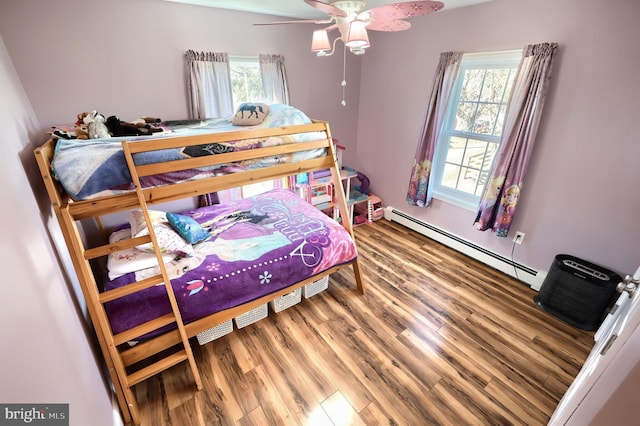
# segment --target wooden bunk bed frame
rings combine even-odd
[[[155,250],[161,274],[114,290],[101,291],[102,281],[91,261],[105,257],[110,253],[148,242],[158,246],[147,206],[187,198],[253,183],[277,179],[312,171],[330,169],[340,218],[349,218],[348,210],[328,123],[320,121],[308,124],[258,130],[254,129],[194,136],[175,137],[122,143],[125,156],[136,190],[118,195],[80,201],[72,200],[53,177],[51,165],[56,141],[50,140],[34,151],[36,159],[79,280],[90,317],[114,387],[117,400],[125,423],[140,424],[139,409],[132,389],[134,385],[185,360],[189,362],[197,389],[202,389],[200,377],[188,340],[202,332],[249,311],[347,266],[353,267],[358,292],[364,295],[364,285],[357,258],[348,264],[340,265],[288,287],[238,306],[221,311],[187,324],[183,324],[159,249]],[[171,313],[119,334],[113,335],[104,307],[106,302],[164,283],[172,309]],[[133,155],[141,152],[239,140],[281,136],[320,131],[323,137],[317,140],[144,165],[134,165]],[[297,152],[319,148],[325,149],[325,155],[316,158],[280,164],[263,168],[151,188],[142,188],[138,177],[199,167],[225,164],[241,160],[256,159],[277,155],[289,155]],[[142,210],[150,232],[148,236],[87,248],[77,222],[87,219],[95,219],[103,232],[102,217],[108,214],[135,209]],[[130,347],[125,342],[174,322],[178,328]],[[342,220],[343,226],[353,238],[351,221]],[[170,348],[182,348],[168,354]]]

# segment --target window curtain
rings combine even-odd
[[[196,52],[189,49],[186,54],[186,68],[189,109],[189,119],[204,119],[214,117],[225,117],[233,114],[233,102],[230,71],[229,57],[227,53],[203,52]]]
[[[550,81],[553,61],[558,43],[542,43],[525,47],[514,85],[512,95],[508,105],[504,128],[500,144],[489,180],[484,190],[477,216],[474,222],[479,230],[483,231],[491,228],[498,237],[507,237],[523,187],[523,181],[535,139]]]
[[[215,117],[224,117],[233,115],[233,100],[231,83],[229,58],[227,53],[205,52],[196,52],[188,49],[185,56],[189,114],[189,119],[203,119]],[[210,193],[199,196],[199,206],[206,206],[215,204],[219,202],[217,193]]]
[[[271,104],[276,103],[289,104],[289,94],[287,82],[283,55],[267,54],[259,54],[259,61],[262,80],[266,103]]]
[[[407,196],[407,202],[412,205],[426,207],[430,205],[432,197],[429,181],[436,144],[441,130],[447,107],[460,65],[463,52],[442,52],[440,58],[433,81],[431,94],[421,138],[416,151],[413,168],[411,174]]]

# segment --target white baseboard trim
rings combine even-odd
[[[488,250],[471,242],[425,222],[407,214],[391,206],[386,206],[384,212],[384,216],[387,220],[396,222],[404,226],[443,244],[451,248],[486,264],[529,285],[534,290],[539,290],[543,282],[546,275],[546,271],[540,271],[514,261],[513,260]]]

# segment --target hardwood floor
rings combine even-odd
[[[193,345],[205,390],[196,392],[186,362],[135,386],[144,425],[399,425],[546,424],[557,403],[581,367],[593,343],[592,334],[576,329],[537,308],[532,301],[535,292],[516,280],[396,224],[383,220],[355,229],[367,293],[361,297],[356,291],[351,268],[331,275],[329,289],[279,313],[270,312],[267,318],[202,346]]]

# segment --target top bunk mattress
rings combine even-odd
[[[122,149],[122,141],[148,140],[160,138],[202,135],[206,134],[311,124],[312,120],[301,111],[288,105],[275,104],[270,105],[270,109],[263,122],[254,126],[236,126],[231,123],[231,118],[216,118],[198,121],[172,122],[161,135],[82,140],[57,139],[51,167],[54,175],[71,198],[75,200],[83,200],[119,194],[134,190],[131,178]],[[259,139],[248,139],[199,145],[180,149],[162,150],[134,155],[136,164],[148,164],[250,149],[300,142],[306,142],[326,138],[323,132],[314,132]],[[204,178],[216,175],[264,167],[291,161],[299,161],[324,155],[324,149],[314,149],[295,153],[289,156],[282,156],[249,160],[227,164],[168,173],[140,178],[143,187],[151,187]]]

